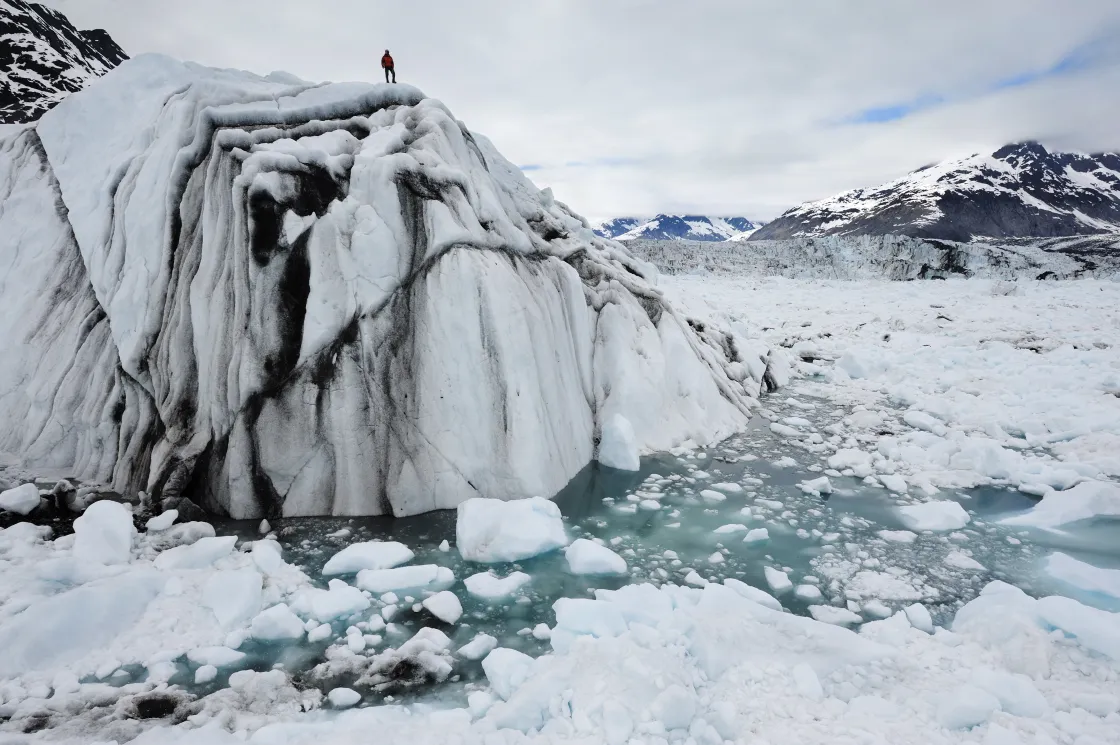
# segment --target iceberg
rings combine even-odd
[[[445,508],[479,496],[508,500],[556,493],[606,445],[616,450],[615,423],[627,421],[633,432],[626,458],[691,443],[709,443],[743,429],[763,383],[769,353],[727,332],[679,314],[658,291],[656,270],[590,230],[585,220],[528,180],[483,137],[456,120],[444,105],[409,85],[312,84],[142,55],[124,64],[28,126],[0,137],[0,249],[5,275],[21,279],[0,285],[0,379],[0,447],[30,470],[49,468],[129,494],[143,490],[158,500],[188,497],[209,510],[240,519],[317,515],[408,515]]]

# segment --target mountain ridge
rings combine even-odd
[[[685,214],[675,215],[661,213],[651,218],[621,217],[600,222],[593,226],[594,232],[601,237],[624,241],[636,239],[716,241],[744,240],[763,224],[741,216],[716,216]]]
[[[93,80],[107,73],[129,57],[104,29],[79,30],[60,12],[46,6],[21,0],[0,0],[0,124],[22,124],[36,120],[70,94],[81,90]]]
[[[926,166],[897,179],[875,187],[850,190],[823,200],[806,203],[787,211],[752,235],[751,240],[783,239],[832,235],[898,235],[965,242],[982,238],[1044,238],[1097,234],[1120,233],[1120,155],[1113,153],[1084,154],[1049,151],[1038,142],[1028,141],[1003,146],[989,155],[979,154]]]

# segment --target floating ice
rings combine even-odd
[[[106,499],[90,505],[82,515],[74,521],[75,537],[73,551],[74,557],[80,561],[109,565],[126,563],[130,561],[132,541],[136,533],[130,512],[120,504]]]
[[[1086,592],[1097,593],[1120,599],[1120,569],[1104,569],[1078,560],[1062,552],[1055,552],[1046,559],[1044,566],[1047,574],[1060,581]]]
[[[365,569],[389,569],[406,563],[414,559],[414,553],[406,546],[398,542],[388,541],[373,541],[351,544],[330,558],[324,566],[322,572],[323,576],[327,576],[356,573]]]
[[[287,604],[281,603],[263,611],[253,618],[250,627],[250,632],[253,638],[267,641],[301,639],[304,633],[304,624],[289,608]]]
[[[767,583],[774,592],[782,593],[787,591],[793,587],[787,573],[772,567],[764,567],[764,575]]]
[[[441,591],[427,598],[422,602],[422,606],[434,616],[445,623],[456,624],[464,612],[461,603],[456,595],[449,591]]]
[[[497,645],[497,641],[495,637],[487,634],[479,634],[468,643],[459,648],[457,654],[462,657],[469,660],[477,660],[481,659],[490,653]]]
[[[351,616],[368,609],[371,603],[361,590],[337,579],[331,579],[329,583],[329,589],[308,588],[300,592],[293,601],[293,609],[310,616],[321,623]]]
[[[154,563],[157,568],[165,570],[201,569],[212,565],[220,559],[230,554],[237,542],[237,536],[204,537],[190,545],[174,547],[166,550],[157,556]]]
[[[493,690],[504,700],[508,700],[514,692],[524,681],[533,665],[533,659],[525,654],[509,648],[495,648],[482,660],[482,667]]]
[[[465,560],[485,563],[508,562],[521,560],[566,546],[568,539],[559,508],[551,501],[538,497],[505,503],[496,499],[472,498],[458,505],[456,528],[457,548]]]
[[[620,414],[616,414],[604,421],[597,459],[603,465],[625,471],[637,471],[640,467],[640,461],[638,448],[633,427],[628,419]]]
[[[743,540],[744,543],[757,543],[769,540],[769,532],[767,528],[756,528],[748,531]]]
[[[243,653],[228,647],[205,647],[191,650],[187,654],[187,658],[196,665],[208,665],[216,667],[226,667],[242,661],[247,656]]]
[[[164,531],[171,527],[174,523],[178,516],[178,510],[170,509],[155,517],[151,518],[147,521],[145,526],[147,531],[154,532]]]
[[[959,550],[955,550],[948,553],[943,561],[946,565],[965,570],[984,571],[985,567],[974,559]]]
[[[863,619],[861,616],[844,608],[840,608],[826,605],[811,605],[809,608],[810,613],[814,619],[823,623],[840,626],[848,626],[861,623]]]
[[[222,628],[231,629],[244,625],[261,610],[263,579],[260,573],[252,569],[216,571],[205,582],[202,592],[203,603],[212,610]]]
[[[1120,485],[1111,482],[1085,481],[1065,491],[1055,491],[1047,493],[1035,507],[1025,513],[1003,519],[1003,524],[1046,528],[1056,528],[1067,524],[1100,516],[1109,517],[1120,517]]]
[[[450,569],[436,565],[417,565],[378,570],[369,569],[360,571],[356,578],[356,583],[359,588],[377,594],[393,591],[409,589],[430,589],[450,586],[454,581],[454,575]]]
[[[723,584],[741,596],[766,607],[776,611],[782,611],[782,607],[779,601],[771,595],[760,589],[754,587],[734,578],[727,578],[723,580]]]
[[[921,503],[898,508],[899,519],[905,527],[913,531],[935,531],[940,532],[954,530],[964,527],[971,521],[967,512],[956,502],[947,500]]]
[[[574,574],[587,575],[625,575],[628,571],[627,563],[623,558],[609,548],[600,545],[590,540],[581,538],[574,541],[565,550],[565,556],[570,572]]]
[[[26,516],[39,507],[41,499],[37,487],[31,483],[27,483],[20,486],[0,492],[0,511],[7,511]]]
[[[326,695],[332,707],[336,709],[345,709],[353,706],[360,702],[361,698],[361,694],[349,688],[334,688]]]
[[[531,580],[531,576],[518,570],[501,579],[490,572],[479,573],[466,578],[463,583],[470,594],[486,599],[495,599],[511,595]]]

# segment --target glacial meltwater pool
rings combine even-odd
[[[182,657],[174,661],[178,672],[169,682],[203,695],[227,686],[231,672],[283,667],[304,687],[355,687],[367,702],[435,700],[462,705],[469,691],[487,686],[480,662],[456,658],[453,674],[440,684],[409,681],[363,689],[351,676],[314,676],[311,670],[327,658],[330,646],[346,645],[346,630],[356,624],[360,629],[388,603],[399,608],[385,629],[377,622],[377,652],[399,646],[425,626],[437,627],[451,638],[453,651],[483,633],[496,637],[497,644],[537,656],[550,650],[548,635],[532,632],[539,624],[554,625],[553,603],[561,597],[589,597],[597,589],[616,589],[626,583],[699,584],[733,578],[773,594],[789,612],[810,616],[812,605],[830,606],[868,622],[917,602],[926,606],[936,623],[945,623],[991,579],[1003,579],[1035,595],[1060,592],[1108,610],[1120,610],[1116,598],[1065,586],[1041,570],[1042,560],[1056,550],[1101,567],[1120,567],[1120,549],[1113,538],[1116,524],[1087,524],[1069,532],[1030,531],[999,525],[999,519],[1030,508],[1036,500],[1004,485],[940,493],[939,498],[955,500],[967,510],[971,521],[956,529],[907,532],[897,507],[916,501],[850,476],[829,476],[832,494],[817,494],[798,485],[823,475],[820,457],[775,435],[761,416],[748,431],[706,450],[644,458],[640,472],[622,472],[591,465],[554,498],[563,513],[570,537],[600,540],[627,560],[629,576],[578,576],[570,573],[563,552],[557,551],[515,563],[488,565],[464,561],[455,548],[455,511],[445,511],[408,518],[303,518],[272,521],[285,560],[306,572],[319,587],[328,586],[321,569],[330,557],[354,541],[391,540],[404,543],[417,554],[410,564],[434,564],[450,569],[465,613],[456,625],[445,624],[419,606],[424,593],[401,591],[383,600],[374,595],[372,607],[357,616],[332,622],[332,635],[316,643],[266,643],[248,639],[238,649],[248,656],[203,685],[195,684],[196,665]],[[515,570],[529,574],[532,580],[508,597],[490,601],[470,595],[462,582],[467,576],[490,570],[502,578]],[[822,424],[803,395],[800,407],[786,412],[784,403],[768,402],[769,409],[783,416],[797,414],[813,432]],[[218,533],[258,541],[258,521],[216,523]],[[113,678],[120,684],[144,679],[145,669],[136,666]],[[785,572],[791,587],[770,584],[765,568]]]

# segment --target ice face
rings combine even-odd
[[[639,454],[719,439],[744,427],[766,373],[768,349],[737,343],[733,334],[679,316],[654,287],[656,272],[616,243],[594,236],[583,220],[523,177],[485,138],[466,129],[445,107],[410,86],[312,85],[145,56],[129,61],[0,146],[0,234],[8,237],[5,271],[22,282],[2,284],[4,306],[21,309],[0,319],[0,390],[16,392],[0,399],[0,445],[31,467],[61,469],[130,494],[145,488],[157,499],[183,496],[197,473],[203,486],[187,495],[213,511],[243,520],[278,516],[412,514],[453,507],[474,496],[508,499],[553,495],[597,455],[620,468],[636,467]]]

